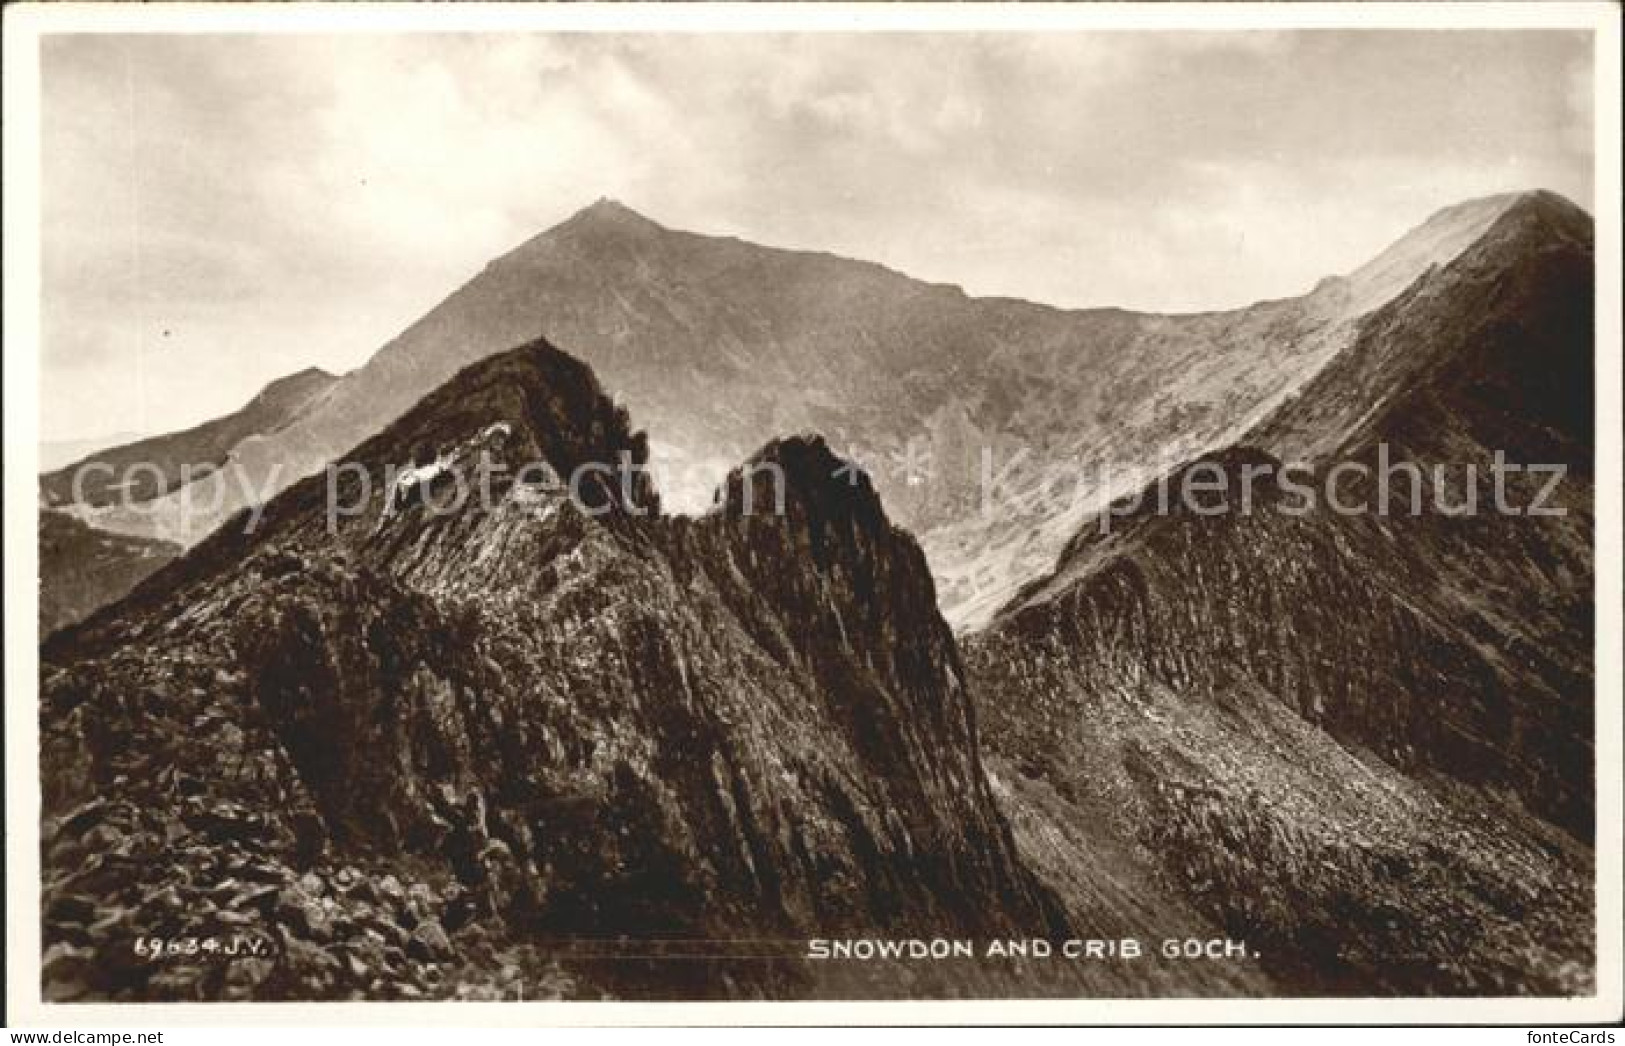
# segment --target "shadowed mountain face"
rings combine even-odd
[[[43,580],[40,601],[40,633],[45,636],[59,627],[78,621],[129,592],[138,582],[178,556],[184,550],[174,544],[101,531],[63,513],[43,509],[39,517],[40,572]]]
[[[582,364],[540,342],[471,367],[350,456],[340,502],[354,510],[327,531],[323,477],[302,482],[271,502],[258,531],[225,528],[114,607],[53,638],[44,652],[43,736],[46,987],[51,997],[161,998],[407,996],[499,991],[498,971],[522,966],[532,993],[607,990],[640,994],[799,994],[814,990],[798,958],[808,935],[843,932],[1020,933],[1060,925],[1059,908],[1019,865],[980,763],[962,669],[918,546],[888,522],[867,482],[850,485],[821,439],[776,440],[725,484],[717,512],[696,520],[659,517],[652,489],[604,483],[573,501],[550,479],[499,482],[490,505],[430,511],[479,450],[514,466],[545,460],[560,477],[585,462],[643,461],[647,449]],[[250,928],[275,954],[263,962],[168,967],[144,962],[102,938],[222,934]],[[561,951],[631,935],[634,955],[557,966]],[[411,489],[383,484],[386,465],[425,458],[447,463]],[[715,963],[668,962],[649,973],[635,959],[665,947],[719,958]],[[549,944],[546,964],[523,948]]]
[[[1066,311],[1014,300],[969,298],[955,287],[922,283],[877,265],[671,230],[604,200],[497,259],[290,423],[230,449],[236,480],[218,475],[152,504],[142,514],[104,513],[97,525],[193,543],[247,502],[247,491],[278,490],[373,434],[468,363],[542,334],[579,352],[654,435],[662,489],[676,510],[702,509],[728,467],[783,431],[817,431],[866,467],[898,520],[922,536],[946,617],[959,629],[983,624],[1022,582],[1047,570],[1068,538],[1108,493],[1098,478],[1107,464],[1152,466],[1225,445],[1350,342],[1358,319],[1394,296],[1430,265],[1446,263],[1473,242],[1515,198],[1497,197],[1449,208],[1353,274],[1328,279],[1306,296],[1220,313],[1162,317],[1110,309]],[[1075,494],[1059,504],[981,513],[985,449],[1001,502],[1024,500],[1058,464],[1068,467]]]
[[[1267,969],[1285,984],[1313,990],[1519,993],[1591,990],[1593,781],[1592,248],[1590,219],[1562,200],[1539,193],[1518,201],[1453,262],[1428,272],[1361,324],[1351,345],[1232,446],[1175,471],[1172,488],[1200,466],[1221,477],[1229,506],[1239,504],[1245,475],[1299,461],[1320,490],[1339,461],[1369,465],[1338,486],[1341,504],[1377,506],[1381,465],[1421,464],[1421,481],[1390,472],[1390,511],[1295,510],[1304,503],[1275,479],[1254,483],[1252,512],[1152,511],[1154,491],[1078,532],[1051,575],[1028,586],[966,649],[973,687],[986,709],[984,736],[1025,855],[1043,851],[1022,823],[1087,823],[1135,856],[1125,864],[1182,883],[1188,897],[1234,932],[1263,943]],[[1562,466],[1563,480],[1522,472],[1501,481],[1515,516],[1494,511],[1496,454],[1514,463]],[[1037,788],[1060,794],[1038,806]]]

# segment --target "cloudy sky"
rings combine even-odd
[[[313,363],[338,372],[356,365],[494,256],[605,195],[671,226],[878,260],[919,277],[1066,306],[1111,305],[1162,311],[1228,307],[1303,292],[1324,275],[1353,268],[1437,208],[1473,195],[1544,185],[1591,208],[1591,55],[1586,35],[1554,32],[1184,33],[757,35],[80,36],[47,38],[42,49],[43,437],[54,440],[174,429],[236,408],[268,380]]]

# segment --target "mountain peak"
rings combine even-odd
[[[661,228],[658,224],[617,200],[607,197],[601,197],[593,203],[577,212],[565,224],[569,226],[589,225],[599,227],[635,228],[652,230]]]
[[[601,196],[590,205],[582,210],[586,212],[599,211],[614,213],[614,212],[635,213],[620,201],[608,196]]]
[[[1592,234],[1593,219],[1588,212],[1562,195],[1546,189],[1536,189],[1512,195],[1499,218],[1499,224],[1537,227],[1561,240],[1589,240]]]
[[[640,241],[665,232],[665,228],[617,200],[607,197],[602,197],[580,209],[565,220],[543,231],[505,255],[490,263],[487,268],[500,268],[503,263],[518,260],[522,262],[539,256],[547,257],[551,251],[563,247],[571,251],[586,249],[591,252],[609,244]]]
[[[1542,187],[1472,198],[1440,209],[1432,214],[1414,233],[1425,233],[1431,230],[1458,229],[1477,226],[1482,234],[1496,222],[1510,218],[1537,216],[1550,220],[1563,227],[1574,227],[1576,223],[1589,225],[1591,218],[1581,207],[1557,192]]]
[[[271,410],[281,412],[296,411],[324,393],[339,381],[338,377],[316,366],[312,366],[274,380],[263,387],[246,409]]]
[[[331,373],[318,366],[310,366],[272,381],[263,388],[261,394],[265,394],[290,390],[312,388],[338,381],[338,376]]]
[[[543,460],[562,478],[588,466],[579,495],[587,502],[626,509],[626,495],[640,509],[658,513],[659,501],[647,474],[635,474],[630,490],[621,488],[619,475],[602,472],[597,466],[613,469],[623,458],[641,466],[648,461],[647,435],[631,430],[629,414],[609,397],[589,366],[542,337],[469,365],[349,457],[368,466],[426,459],[449,461],[475,443],[488,444],[499,435],[510,464],[517,468]]]
[[[1539,189],[1473,198],[1439,209],[1373,259],[1341,279],[1322,282],[1322,286],[1333,285],[1348,298],[1347,312],[1353,316],[1389,301],[1431,267],[1447,265],[1487,237],[1493,229],[1528,225],[1536,222],[1559,231],[1565,239],[1589,234],[1590,220],[1583,210],[1553,191]]]
[[[820,434],[804,434],[770,441],[746,462],[729,475],[720,499],[730,514],[751,515],[764,510],[761,486],[750,481],[756,472],[772,470],[781,475],[785,492],[797,500],[820,506],[821,512],[884,518],[869,476],[857,464],[838,457]]]
[[[1512,194],[1512,202],[1509,208],[1518,207],[1533,207],[1565,213],[1578,214],[1587,213],[1580,206],[1561,194],[1552,190],[1543,188],[1536,188]]]

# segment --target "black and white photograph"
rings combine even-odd
[[[1095,6],[1074,11],[829,5],[508,9],[330,5],[20,5],[6,10],[6,614],[8,1023],[67,1027],[88,1016],[122,1025],[266,1004],[338,1004],[317,1013],[447,1021],[629,1004],[806,1004],[816,1023],[892,1020],[850,1004],[988,1002],[1000,1019],[1109,1022],[1154,999],[1203,1021],[1620,1019],[1619,9],[1611,5],[1379,5],[1372,20],[1339,5]]]

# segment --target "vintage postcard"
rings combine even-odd
[[[1583,1022],[1620,1017],[1620,638],[1619,9],[1611,5],[484,7],[67,4],[6,10],[6,614],[9,1021],[59,1025],[291,1020],[457,1022]]]

